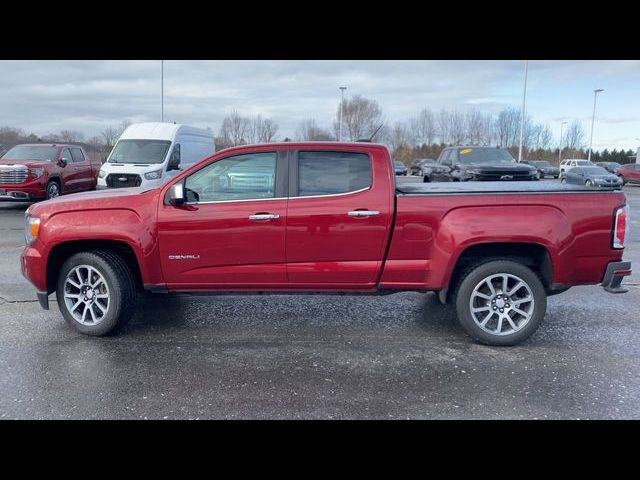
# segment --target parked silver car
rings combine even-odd
[[[610,173],[604,168],[596,166],[587,166],[583,167],[575,167],[570,170],[565,172],[562,178],[562,183],[579,184],[596,187],[609,188],[618,188],[622,187],[622,182],[619,177]]]

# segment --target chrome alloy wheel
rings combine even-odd
[[[109,310],[110,300],[109,288],[103,275],[95,268],[88,265],[79,265],[72,269],[67,275],[64,285],[64,299],[66,308],[76,321],[83,325],[96,325],[102,321]]]
[[[483,330],[493,335],[510,335],[520,330],[531,320],[534,310],[534,297],[530,286],[522,279],[512,274],[502,273],[488,276],[477,284],[471,295],[469,306],[473,320]]]

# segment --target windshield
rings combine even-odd
[[[420,163],[422,165],[433,165],[435,164],[435,160],[431,159],[424,159],[426,160],[421,160]]]
[[[167,152],[171,144],[171,141],[151,140],[119,140],[113,150],[109,158],[109,163],[144,164],[156,164],[163,163],[166,157]]]
[[[394,160],[394,165],[397,167],[404,167],[404,163],[400,161],[396,160]]]
[[[459,150],[459,160],[461,164],[512,164],[517,162],[515,160],[507,150],[490,148],[478,149],[467,148]]]
[[[15,146],[6,153],[2,158],[4,160],[25,160],[48,161],[54,161],[56,157],[56,147],[32,146]]]
[[[534,164],[535,165],[539,167],[551,167],[551,164],[547,161],[535,161]]]
[[[595,166],[593,167],[582,167],[583,174],[584,173],[594,175],[610,175],[610,173],[605,169],[601,167]]]
[[[578,160],[577,162],[576,160],[576,165],[581,166],[593,166],[594,164],[588,160]]]

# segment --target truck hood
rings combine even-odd
[[[44,165],[50,164],[54,163],[49,161],[29,160],[10,160],[0,159],[0,167],[5,166],[14,166],[35,167],[42,166]]]
[[[63,195],[53,199],[34,204],[28,208],[27,213],[32,216],[52,215],[61,211],[74,211],[104,209],[117,208],[130,208],[132,198],[145,195],[153,196],[155,192],[159,188],[139,187],[134,188],[109,189],[77,193],[67,195]]]

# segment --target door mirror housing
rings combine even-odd
[[[171,186],[168,192],[168,196],[169,202],[172,206],[177,206],[181,205],[185,203],[184,188],[183,183],[179,182]]]
[[[178,170],[180,169],[180,163],[181,159],[180,150],[180,145],[176,144],[171,154],[167,167],[167,171]]]
[[[65,159],[61,158],[58,161],[58,165],[63,168],[66,167],[67,163],[67,161]]]

